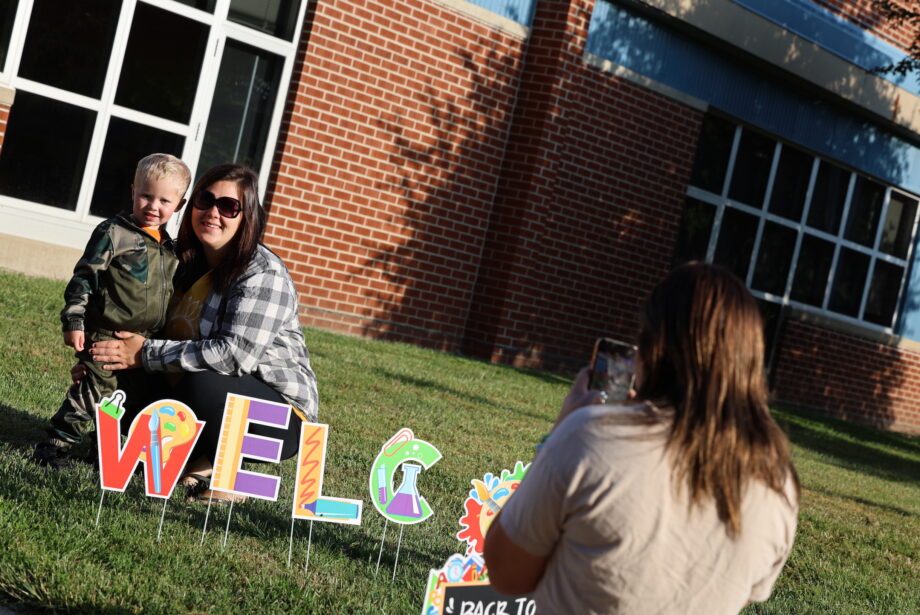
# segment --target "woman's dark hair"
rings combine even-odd
[[[258,176],[251,168],[234,163],[229,163],[216,166],[208,170],[199,178],[194,187],[179,229],[177,238],[178,246],[179,269],[175,284],[179,289],[186,290],[202,275],[208,270],[202,245],[192,228],[192,217],[195,203],[202,191],[219,181],[235,182],[239,187],[241,206],[241,223],[226,252],[225,259],[213,270],[212,279],[215,290],[221,292],[227,289],[232,281],[244,272],[252,260],[265,231],[266,215],[258,197]]]
[[[666,444],[678,485],[689,488],[691,506],[701,503],[705,498],[714,497],[718,513],[731,537],[740,533],[742,496],[749,481],[760,480],[781,495],[790,476],[798,498],[799,482],[790,458],[788,440],[769,414],[767,385],[764,370],[763,323],[755,300],[738,278],[722,267],[700,263],[688,263],[677,268],[654,289],[643,311],[638,348],[639,398],[664,401],[675,409]]]

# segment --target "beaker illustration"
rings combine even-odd
[[[387,514],[397,515],[415,518],[420,518],[422,515],[416,481],[417,476],[422,466],[406,463],[401,466],[403,470],[403,480],[386,509]]]

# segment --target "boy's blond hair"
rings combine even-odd
[[[191,180],[191,174],[186,164],[180,159],[172,155],[163,153],[154,153],[143,158],[138,162],[133,183],[137,188],[146,180],[154,180],[169,176],[175,177],[183,184],[180,193],[180,198],[187,190]]]

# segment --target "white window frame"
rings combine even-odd
[[[276,157],[276,143],[291,82],[307,3],[316,0],[300,0],[292,41],[287,41],[227,20],[231,0],[216,0],[213,15],[173,0],[123,0],[119,15],[102,92],[98,100],[20,77],[18,73],[34,0],[20,0],[5,65],[0,68],[0,80],[16,90],[21,90],[94,111],[96,118],[74,211],[0,195],[0,227],[6,233],[75,248],[82,248],[91,231],[103,218],[88,213],[110,121],[114,116],[178,135],[184,138],[182,157],[196,178],[203,169],[197,169],[214,91],[226,42],[230,39],[273,53],[283,59],[281,78],[269,122],[262,162],[257,171],[261,178],[260,197],[264,198],[269,174]],[[188,124],[172,121],[118,105],[114,101],[135,9],[140,1],[207,25],[209,29],[201,71]],[[175,233],[180,216],[175,216],[168,227]],[[130,178],[126,178],[125,191],[127,207]]]
[[[792,307],[891,335],[897,329],[901,316],[901,304],[908,279],[920,214],[920,197],[832,160],[821,157],[792,144],[787,145],[814,156],[804,204],[800,219],[795,221],[770,213],[768,209],[782,149],[786,143],[768,135],[776,143],[762,206],[758,208],[730,199],[728,193],[743,130],[751,128],[726,119],[735,125],[730,155],[726,164],[726,174],[719,194],[690,185],[687,190],[687,196],[714,206],[715,210],[706,253],[706,262],[713,262],[725,209],[730,207],[756,217],[758,221],[753,248],[744,281],[755,297],[769,302]],[[796,230],[797,237],[783,296],[780,296],[751,288],[764,227],[767,221]],[[790,296],[797,269],[802,240],[806,233],[834,244],[834,251],[821,306],[814,306],[792,300]],[[808,218],[819,168],[822,159],[850,173],[845,201],[836,235],[809,227],[805,222]],[[846,224],[857,176],[862,176],[886,187],[873,245],[868,247],[844,238]],[[841,248],[847,248],[869,256],[869,262],[858,314],[856,318],[829,310],[828,307]],[[902,267],[903,272],[891,326],[886,327],[864,320],[867,299],[876,264],[880,260]],[[902,259],[882,252],[879,248],[892,192],[898,192],[919,203],[915,212],[906,258]]]

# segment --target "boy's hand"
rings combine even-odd
[[[84,331],[80,330],[76,330],[72,331],[64,331],[63,336],[65,345],[72,347],[77,351],[83,351],[85,339]]]

